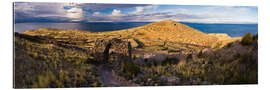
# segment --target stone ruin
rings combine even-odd
[[[116,39],[118,38],[114,38],[112,39],[107,40],[103,39],[97,39],[95,43],[95,45],[93,50],[94,54],[94,58],[97,60],[104,61],[104,62],[108,62],[108,60],[110,56],[110,54],[117,54],[117,60],[121,60],[119,61],[125,60],[129,60],[130,63],[132,63],[132,48],[130,42],[126,40]]]

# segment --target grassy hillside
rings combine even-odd
[[[175,58],[166,58],[166,61],[173,61],[175,62],[164,62],[159,65],[151,64],[142,68],[146,71],[143,77],[137,82],[145,82],[149,85],[197,85],[222,84],[220,85],[227,84],[258,84],[258,44],[257,39],[255,39],[248,45],[244,45],[239,41],[233,42],[220,49],[214,51],[210,49],[205,49],[198,53],[188,55],[184,58],[179,61]],[[257,38],[257,35],[252,37]],[[155,63],[155,61],[152,62]]]
[[[96,72],[96,68],[91,65],[88,65],[88,61],[90,60],[91,56],[85,51],[77,49],[71,48],[66,48],[66,47],[54,44],[40,38],[26,35],[22,35],[17,33],[15,35],[15,52],[14,54],[15,58],[14,62],[15,69],[14,73],[15,77],[15,88],[33,88],[37,87],[41,88],[52,87],[80,87],[99,86],[101,85],[97,78]]]
[[[124,39],[128,39],[133,45],[133,47],[138,47],[136,46],[140,45],[139,47],[144,48],[144,50],[146,50],[150,49],[150,51],[155,50],[167,49],[171,50],[180,49],[188,49],[198,51],[206,47],[214,47],[219,46],[217,47],[223,46],[230,42],[235,41],[240,39],[237,39],[231,38],[228,36],[224,37],[224,34],[209,34],[201,32],[195,29],[183,24],[181,24],[177,22],[169,20],[165,20],[163,21],[157,22],[145,25],[138,27],[122,30],[107,32],[91,32],[75,30],[58,30],[54,29],[42,28],[35,30],[30,30],[23,33],[28,35],[35,36],[40,36],[47,37],[51,39],[55,39],[55,40],[69,43],[72,45],[79,45],[90,48],[93,47],[95,40],[99,38],[108,39],[115,38]],[[225,41],[230,41],[228,42],[223,42]],[[218,45],[221,43],[223,45]]]
[[[109,86],[131,86],[178,85],[200,85],[204,84],[208,85],[217,84],[257,84],[258,82],[257,70],[258,56],[258,36],[253,36],[248,34],[244,37],[232,38],[225,34],[218,34],[204,33],[185,25],[170,20],[166,20],[138,27],[122,30],[107,32],[92,32],[76,30],[62,30],[43,28],[35,30],[29,30],[21,34],[19,33],[15,33],[15,48],[14,59],[15,73],[15,88],[29,88],[62,87],[86,87]],[[95,42],[97,38],[107,39],[116,38],[130,40],[132,47],[132,56],[134,64],[126,62],[121,62],[112,54],[109,58],[109,62],[105,63],[94,59],[92,50],[94,47]]]

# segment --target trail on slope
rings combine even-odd
[[[105,65],[102,66],[99,66],[98,68],[98,72],[99,78],[101,82],[106,87],[112,87],[127,86],[136,86],[138,85],[130,83],[122,77],[119,76],[112,71],[112,68],[108,67]]]

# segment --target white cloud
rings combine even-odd
[[[147,6],[137,6],[135,11],[133,12],[128,13],[130,14],[139,14],[143,12],[148,9],[158,8],[157,7],[157,5],[151,5]]]
[[[252,13],[250,8],[246,7],[225,6],[224,7],[218,6],[217,6],[211,6],[207,7],[203,7],[195,9],[183,8],[168,9],[160,12],[167,13],[167,15],[174,15],[175,17],[175,19],[173,20],[189,22],[206,23],[257,23],[257,18],[256,14]]]
[[[131,13],[135,13],[134,14],[142,12],[144,9],[144,7],[136,7],[136,11],[135,11]]]
[[[97,16],[100,15],[100,12],[95,12],[91,15],[93,16]]]
[[[205,23],[241,23],[239,22],[258,23],[258,18],[257,14],[254,10],[249,7],[225,6],[203,6],[195,8],[183,7],[166,8],[162,8],[154,9],[163,6],[153,5],[136,5],[130,4],[132,5],[124,4],[91,4],[69,3],[15,3],[15,18],[25,19],[34,18],[39,18],[53,20],[64,20],[79,21],[83,20],[90,21],[155,21],[167,19],[172,19],[178,21],[196,22]],[[97,10],[102,10],[107,8],[113,8],[112,12],[108,14]],[[127,12],[126,8],[133,8],[135,11]],[[86,10],[92,10],[94,14],[83,13],[88,11]],[[128,9],[131,10],[133,9]]]
[[[83,15],[83,10],[80,8],[75,8],[77,7],[69,9],[65,12],[67,12],[66,15],[66,17],[73,19],[81,19]]]
[[[121,14],[121,10],[113,9],[115,10],[113,10],[111,15],[114,16],[123,16],[123,14]]]
[[[136,8],[135,6],[135,11],[124,14],[120,10],[116,9],[114,9],[110,15],[99,15],[99,16],[95,18],[91,18],[91,20],[100,21],[98,20],[107,21],[122,21],[127,22],[125,21],[132,22],[137,22],[154,21],[158,21],[168,19],[172,19],[176,21],[190,22],[197,23],[257,23],[257,18],[256,14],[250,14],[251,11],[249,7],[231,7],[227,6],[225,7],[215,6],[196,8],[191,8],[193,9],[187,8],[175,8],[167,9],[160,11],[154,10],[155,6],[137,6]],[[253,18],[252,15],[256,15]]]

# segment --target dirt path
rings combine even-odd
[[[127,86],[138,86],[135,84],[131,84],[123,78],[117,75],[113,72],[111,68],[107,67],[99,66],[98,68],[98,72],[99,78],[101,82],[106,87],[112,87]]]

